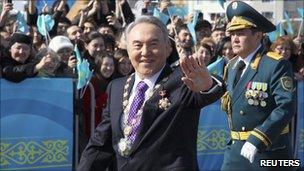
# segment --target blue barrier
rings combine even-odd
[[[229,129],[228,125],[227,116],[225,112],[221,110],[220,105],[220,101],[216,101],[216,102],[205,107],[201,111],[198,134],[197,149],[197,156],[199,168],[201,170],[220,170],[223,161],[226,144],[229,139]]]
[[[297,107],[298,111],[297,112],[297,122],[296,139],[296,151],[295,149],[296,154],[296,158],[301,160],[301,167],[304,168],[304,81],[300,81],[302,82],[298,82],[297,93],[298,97],[297,104],[298,102]]]
[[[35,79],[28,79],[18,84],[9,82],[2,79],[0,80],[1,88],[1,116],[0,120],[1,124],[1,137],[0,170],[72,170],[73,154],[73,90],[72,79]]]

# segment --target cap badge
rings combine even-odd
[[[237,9],[238,4],[236,3],[238,2],[233,2],[232,5],[232,9],[235,9],[233,10]]]

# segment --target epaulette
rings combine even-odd
[[[275,52],[268,52],[267,55],[269,57],[276,60],[279,60],[283,57],[281,55]]]

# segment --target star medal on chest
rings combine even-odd
[[[160,92],[159,90],[159,94],[162,98],[159,100],[158,104],[159,108],[163,110],[167,110],[168,108],[171,104],[168,98],[164,96],[166,96],[166,90],[161,90]]]

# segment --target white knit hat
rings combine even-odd
[[[73,49],[74,47],[72,43],[71,42],[68,37],[64,36],[54,36],[56,37],[52,38],[49,44],[49,48],[53,50],[53,51],[57,53],[60,49],[64,48],[68,48]]]

